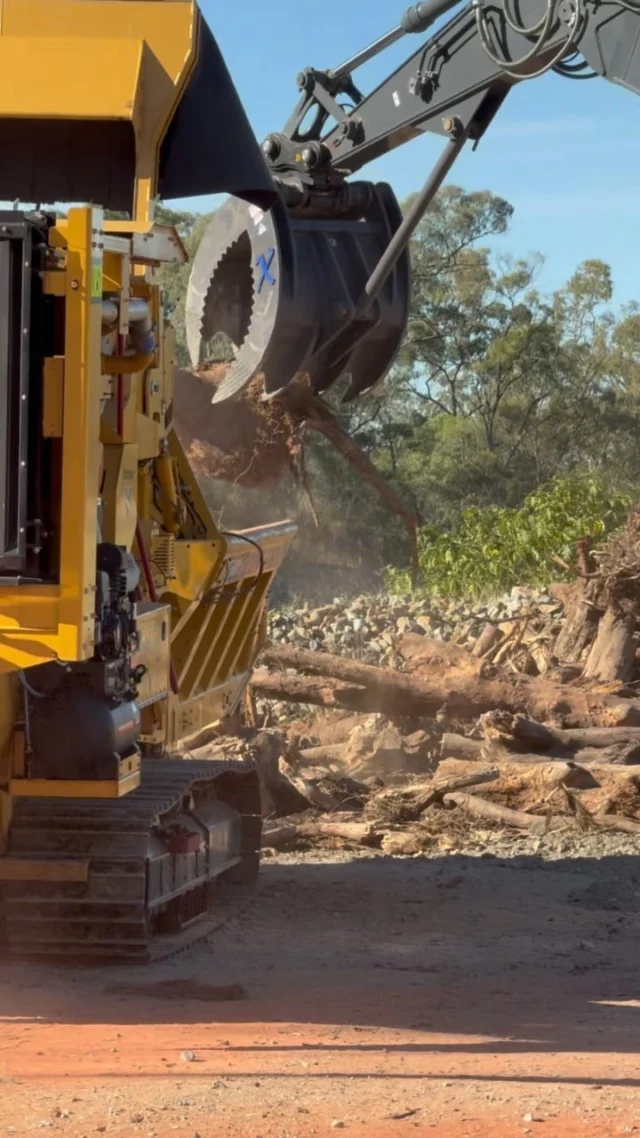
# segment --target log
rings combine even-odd
[[[394,820],[404,822],[417,821],[426,810],[436,803],[441,802],[447,793],[495,781],[499,776],[498,767],[483,768],[476,764],[469,764],[473,769],[460,772],[456,770],[452,776],[433,780],[400,790],[394,789],[384,790],[371,799],[366,810],[372,818],[382,818],[396,815]]]
[[[328,708],[341,708],[354,711],[369,710],[364,704],[362,687],[350,686],[329,681],[262,670],[256,670],[251,679],[251,686],[254,691],[266,698],[279,701],[303,704]]]
[[[622,768],[636,764],[640,761],[640,744],[621,744],[616,746],[604,747],[594,747],[584,748],[572,753],[576,761],[582,764],[596,764],[603,763],[611,765],[616,765]]]
[[[338,808],[341,803],[336,797],[321,786],[316,785],[310,781],[300,772],[295,773],[290,769],[286,774],[286,778],[311,805],[324,812],[330,812]]]
[[[527,830],[532,833],[542,835],[558,824],[558,820],[553,820],[510,809],[474,796],[460,792],[456,792],[444,796],[445,805],[454,805],[473,815],[509,826]]]
[[[635,822],[630,819],[614,815],[597,814],[592,816],[595,823],[600,827],[604,829],[631,834],[640,838],[640,823]]]
[[[477,658],[482,658],[503,639],[503,634],[496,624],[490,623],[486,623],[472,651],[472,655]]]
[[[597,572],[597,565],[592,553],[590,540],[586,538],[577,543],[579,573],[580,577],[574,584],[565,605],[565,622],[554,644],[554,656],[563,663],[580,663],[586,650],[594,641],[602,611],[600,607],[600,597],[603,590],[603,582],[601,578],[592,575]]]
[[[352,710],[381,712],[393,717],[446,716],[459,721],[473,720],[483,713],[497,708],[515,712],[523,712],[536,720],[554,715],[569,726],[590,724],[640,725],[640,702],[556,684],[544,677],[506,676],[487,678],[459,673],[453,667],[443,674],[442,668],[434,669],[433,676],[414,676],[325,653],[283,646],[270,646],[262,653],[261,662],[281,668],[289,668],[326,679],[324,684],[281,673],[266,676],[259,672],[252,685],[263,694],[279,693],[278,698],[295,702],[317,703],[321,706],[345,706]]]
[[[596,637],[586,662],[583,673],[584,678],[603,682],[616,681],[627,681],[631,676],[635,661],[635,651],[636,647],[634,637],[636,622],[633,616],[618,612],[609,607],[599,623]]]
[[[334,763],[343,764],[347,743],[309,747],[300,751],[300,756],[304,763],[311,766]]]
[[[541,836],[553,829],[557,829],[566,825],[566,817],[544,818],[513,810],[464,793],[454,793],[444,797],[445,804],[451,804],[460,807],[469,813],[482,818],[518,828],[527,830],[531,833]],[[627,833],[640,837],[640,824],[628,819],[612,815],[590,815],[591,821],[600,828]]]
[[[597,778],[606,777],[619,779],[621,782],[628,781],[633,781],[640,778],[640,765],[629,765],[629,766],[596,762],[582,768],[589,771]]]
[[[498,779],[519,782],[534,781],[546,786],[551,786],[563,784],[574,789],[591,789],[598,785],[596,773],[585,768],[572,761],[551,761],[547,758],[541,762],[539,756],[524,756],[508,755],[508,761],[498,761],[495,767]],[[443,760],[438,769],[438,779],[454,781],[466,776],[472,777],[479,764],[476,762],[454,759]]]
[[[525,743],[543,751],[550,750],[559,742],[557,732],[533,719],[522,716],[515,716],[512,727],[514,739]]]
[[[332,822],[314,821],[308,823],[304,823],[297,826],[297,835],[303,837],[314,837],[319,835],[324,837],[337,838],[360,844],[379,844],[380,835],[373,826],[367,823],[355,822]]]
[[[435,803],[443,801],[445,795],[476,786],[482,785],[496,781],[500,776],[499,768],[493,767],[478,770],[476,765],[476,770],[464,774],[460,773],[457,777],[436,777],[430,791],[426,790],[415,798],[415,804],[419,815]]]
[[[310,808],[311,803],[289,779],[280,771],[280,761],[285,749],[285,739],[277,732],[262,731],[257,735],[253,748],[253,756],[256,763],[260,785],[263,815],[281,817],[299,813]]]
[[[640,748],[640,727],[629,726],[621,727],[594,727],[563,729],[540,723],[527,717],[517,716],[513,722],[512,729],[514,738],[536,748],[547,750],[557,747],[573,751],[579,751],[585,748],[602,748],[619,745],[627,745]]]
[[[280,826],[270,827],[264,827],[262,837],[262,848],[280,849],[288,845],[296,838],[298,831],[298,827],[293,824],[285,824]]]
[[[477,740],[451,733],[445,733],[442,738],[441,743],[441,755],[443,759],[451,758],[470,759],[480,759],[484,746],[483,740]]]

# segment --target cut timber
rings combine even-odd
[[[640,823],[631,820],[626,818],[608,814],[592,815],[593,820],[600,828],[620,832],[631,834],[640,838]]]
[[[290,767],[286,772],[280,770],[283,775],[309,803],[324,812],[329,812],[337,808],[340,804],[337,798],[322,787],[317,785],[310,781],[300,772],[294,773]]]
[[[282,646],[271,646],[262,653],[261,662],[283,669],[287,668],[325,678],[324,684],[279,672],[271,675],[258,674],[253,681],[256,692],[283,700],[327,706],[344,706],[353,710],[382,712],[390,716],[435,717],[437,713],[458,721],[470,721],[487,711],[499,708],[514,712],[524,712],[533,718],[555,717],[568,726],[590,724],[618,726],[627,724],[640,725],[640,702],[556,684],[544,677],[508,676],[485,678],[460,674],[452,668],[443,676],[441,667],[431,675],[409,676],[396,670],[379,668],[329,654]]]
[[[617,612],[608,607],[598,626],[597,634],[583,671],[584,678],[606,682],[611,681],[627,681],[631,676],[635,660],[635,652],[636,646],[634,638],[636,622],[633,616]]]
[[[351,822],[328,822],[320,820],[297,825],[297,834],[302,837],[311,837],[320,836],[339,839],[360,844],[379,844],[380,836],[373,825],[367,823]]]
[[[510,809],[471,795],[460,792],[456,792],[445,796],[445,805],[454,805],[461,808],[466,812],[485,819],[521,829],[525,829],[534,834],[543,835],[549,830],[566,824],[566,819],[549,819]]]
[[[486,623],[472,651],[472,655],[477,658],[482,658],[495,647],[496,647],[503,638],[503,634],[497,626],[491,623]]]
[[[379,845],[381,836],[372,824],[360,822],[333,822],[319,819],[313,821],[295,824],[265,827],[263,835],[263,848],[279,849],[289,845],[301,838],[312,839],[320,837],[331,838],[363,845]]]
[[[300,756],[306,765],[327,764],[336,763],[344,765],[345,757],[346,743],[318,746],[306,748],[300,751]]]
[[[480,759],[485,745],[482,740],[477,740],[451,733],[446,733],[442,736],[441,745],[441,755],[443,759],[453,758],[458,759]]]
[[[574,762],[540,762],[530,756],[508,756],[508,761],[496,763],[496,778],[513,781],[515,783],[534,782],[550,787],[562,784],[575,789],[589,789],[598,786],[594,772],[588,771]],[[438,769],[438,784],[442,781],[452,782],[457,781],[466,776],[473,777],[473,772],[478,769],[479,763],[455,759],[442,761]]]
[[[523,716],[515,716],[512,725],[513,738],[525,743],[536,749],[550,750],[558,746],[567,750],[577,751],[583,748],[601,748],[620,745],[627,745],[640,748],[640,727],[613,727],[603,728],[595,727],[562,729],[543,724]]]
[[[395,820],[405,823],[418,820],[428,808],[438,802],[442,802],[446,794],[471,787],[491,783],[497,780],[500,772],[497,767],[482,767],[478,764],[473,764],[473,770],[454,771],[453,775],[399,790],[391,789],[382,791],[373,798],[368,807],[368,812],[374,819],[396,814]]]
[[[636,744],[620,744],[608,747],[588,747],[571,753],[576,761],[585,764],[606,764],[626,769],[640,762],[640,745]]]
[[[263,815],[280,817],[300,813],[310,807],[311,803],[289,779],[280,771],[280,760],[285,748],[284,738],[278,732],[261,731],[256,738],[253,749],[253,755],[258,771],[260,786]]]
[[[288,845],[295,840],[298,830],[296,825],[292,824],[284,824],[279,826],[265,826],[263,830],[262,843],[262,848],[280,849]]]
[[[362,689],[355,685],[344,685],[322,679],[313,679],[303,676],[293,676],[278,672],[270,672],[257,669],[251,677],[251,686],[254,691],[268,699],[309,705],[358,711],[363,709]]]
[[[563,663],[580,663],[586,650],[594,641],[604,606],[600,600],[603,589],[602,579],[596,576],[597,566],[592,553],[589,538],[577,542],[578,562],[580,576],[573,586],[565,607],[565,622],[554,644],[554,656]]]

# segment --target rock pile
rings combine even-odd
[[[526,624],[529,641],[532,633],[539,644],[552,639],[559,631],[563,609],[562,603],[549,593],[515,586],[511,593],[489,602],[438,601],[432,598],[417,598],[388,595],[364,596],[347,601],[336,598],[333,603],[317,607],[305,605],[270,612],[269,633],[274,644],[286,644],[315,651],[325,651],[383,666],[398,666],[395,644],[397,636],[412,633],[440,641],[451,641],[472,650],[489,624],[495,626],[501,634],[496,641],[512,635],[516,624]],[[545,670],[538,664],[537,671]]]

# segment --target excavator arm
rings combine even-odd
[[[320,394],[348,374],[347,401],[373,388],[388,371],[396,357],[406,326],[410,292],[409,239],[466,143],[478,144],[514,85],[553,72],[569,79],[603,78],[640,92],[640,6],[619,0],[475,0],[461,8],[452,0],[424,0],[407,10],[398,26],[332,71],[307,68],[297,75],[301,96],[283,132],[269,135],[262,146],[280,197],[267,213],[232,198],[212,219],[194,262],[187,303],[188,344],[194,364],[203,362],[217,333],[225,333],[235,344],[235,358],[214,400],[229,399],[260,374],[267,396],[276,394],[303,373]],[[368,163],[425,132],[440,134],[447,140],[436,164],[404,218],[390,186],[348,180]],[[453,8],[459,8],[368,96],[362,93],[353,79],[358,68],[406,36],[421,36]]]

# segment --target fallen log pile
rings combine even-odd
[[[297,730],[281,731],[276,766],[271,755],[271,779],[263,775],[267,820],[264,840],[277,848],[332,842],[405,853],[427,849],[437,833],[460,824],[531,835],[539,840],[559,831],[598,834],[609,831],[640,838],[640,584],[640,515],[635,513],[621,536],[616,534],[596,556],[587,542],[581,543],[576,583],[565,594],[565,612],[545,650],[549,666],[540,670],[516,667],[523,625],[517,621],[498,635],[490,624],[474,639],[461,644],[401,629],[391,645],[397,667],[381,667],[350,656],[278,642],[266,647],[252,681],[253,696],[300,708],[304,720]],[[343,735],[319,730],[333,719],[350,723]],[[254,751],[264,772],[265,741]]]
[[[623,852],[638,851],[640,838],[640,522],[635,514],[626,531],[634,555],[629,559],[613,539],[600,558],[597,590],[590,560],[586,560],[550,656],[556,663],[542,675],[517,672],[513,658],[498,661],[490,634],[462,644],[400,630],[392,647],[399,667],[381,667],[350,656],[278,642],[265,648],[248,690],[246,718],[192,742],[192,753],[209,758],[212,748],[255,760],[261,778],[265,848],[287,851],[314,846],[407,855],[457,848],[463,838],[476,853],[507,837],[534,843],[585,840],[596,856],[604,843],[624,842]],[[631,655],[629,642],[621,643],[619,627],[632,628],[633,665],[617,678],[593,678],[591,667],[595,642],[610,629],[614,611],[623,614],[608,645],[619,645],[618,664]],[[278,727],[273,730],[257,707],[259,696],[268,696]],[[591,613],[589,635],[579,626],[578,599]],[[568,664],[557,649],[561,637],[568,650],[573,644],[574,664]],[[279,719],[278,706],[289,710]]]
[[[381,668],[325,653],[272,645],[261,655],[261,662],[273,670],[259,669],[253,676],[252,689],[257,694],[286,702],[364,712],[381,712],[393,718],[439,718],[468,723],[482,714],[495,709],[523,712],[535,719],[559,719],[567,726],[640,726],[640,700],[621,698],[620,684],[612,690],[563,684],[546,677],[519,676],[496,670],[463,669],[450,659],[451,645],[421,640],[421,646],[432,648],[431,660],[419,670],[408,673],[397,669]]]
[[[263,846],[282,851],[318,846],[377,849],[397,856],[428,851],[443,832],[452,827],[472,829],[479,824],[496,832],[522,832],[541,840],[555,832],[594,833],[606,831],[626,834],[640,841],[640,756],[636,764],[607,762],[608,746],[591,748],[605,757],[578,762],[580,735],[568,732],[559,739],[538,722],[521,716],[500,717],[500,742],[496,741],[496,719],[489,715],[479,722],[480,737],[465,740],[475,746],[464,758],[451,757],[451,751],[459,751],[458,736],[444,733],[430,773],[408,773],[387,781],[366,771],[366,755],[360,754],[362,782],[345,773],[354,751],[349,742],[329,748],[292,748],[283,733],[262,733],[277,738],[282,752],[277,775],[306,795],[306,809],[295,814],[285,803],[265,820]],[[311,765],[320,749],[343,774],[329,773]],[[522,751],[523,735],[530,746],[533,738],[538,749],[526,754]],[[638,747],[637,738],[627,731],[626,740]],[[606,730],[590,738],[606,741]],[[264,736],[257,749],[258,755],[265,752]],[[278,798],[271,787],[271,802]]]

